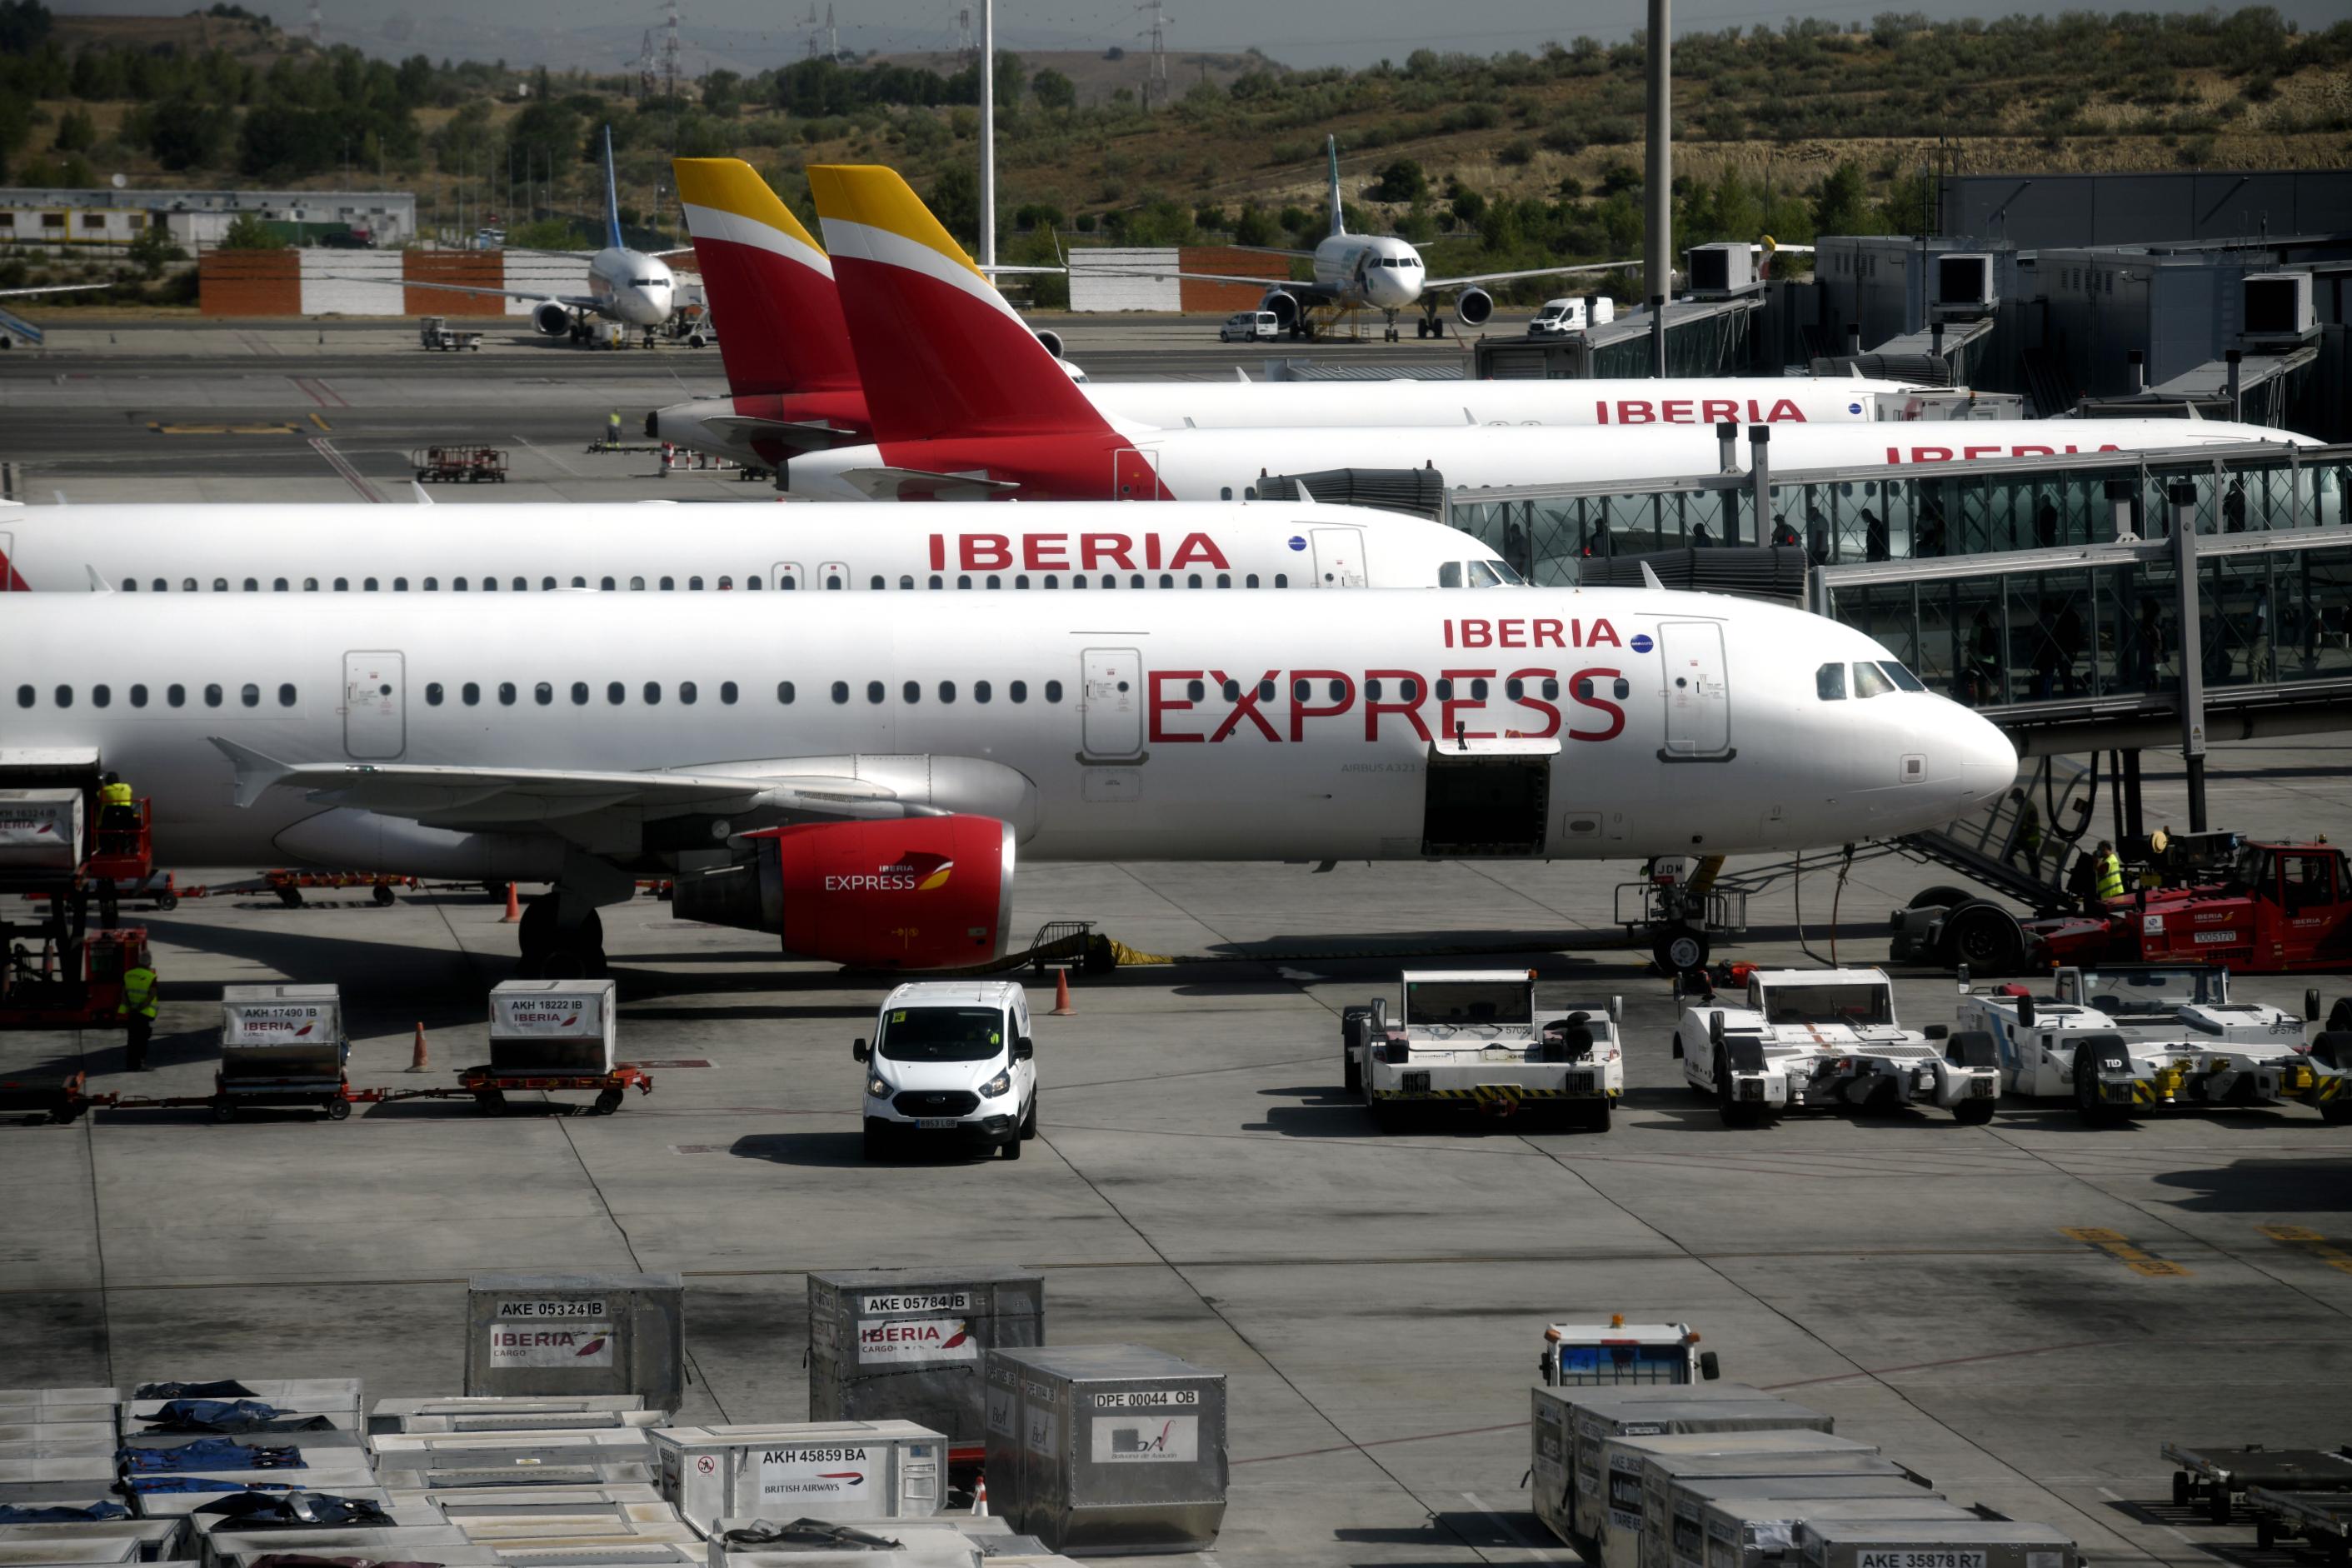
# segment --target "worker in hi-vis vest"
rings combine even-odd
[[[146,1070],[146,1053],[157,1012],[159,979],[154,970],[143,960],[123,972],[121,979],[122,991],[117,1012],[126,1026],[125,1069],[135,1072]]]

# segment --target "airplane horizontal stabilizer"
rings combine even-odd
[[[876,467],[844,470],[840,478],[876,500],[925,498],[940,500],[984,500],[990,496],[1019,489],[1018,482],[990,479],[984,473],[941,473],[898,468]]]

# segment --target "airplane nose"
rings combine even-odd
[[[1938,739],[1956,752],[1961,784],[1973,804],[1991,803],[2013,786],[2020,759],[2014,746],[2004,732],[1981,716],[1955,703],[1947,703],[1950,710],[1937,729]]]

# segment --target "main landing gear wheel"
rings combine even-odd
[[[1706,932],[1685,925],[1675,924],[1664,928],[1654,934],[1653,956],[1658,967],[1670,974],[1682,974],[1706,966],[1710,952],[1710,940]]]

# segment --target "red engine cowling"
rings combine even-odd
[[[751,834],[752,858],[677,880],[673,906],[675,918],[779,933],[785,952],[851,966],[918,970],[952,968],[993,962],[1005,952],[1016,855],[1010,825],[988,816],[952,816],[796,826]]]

